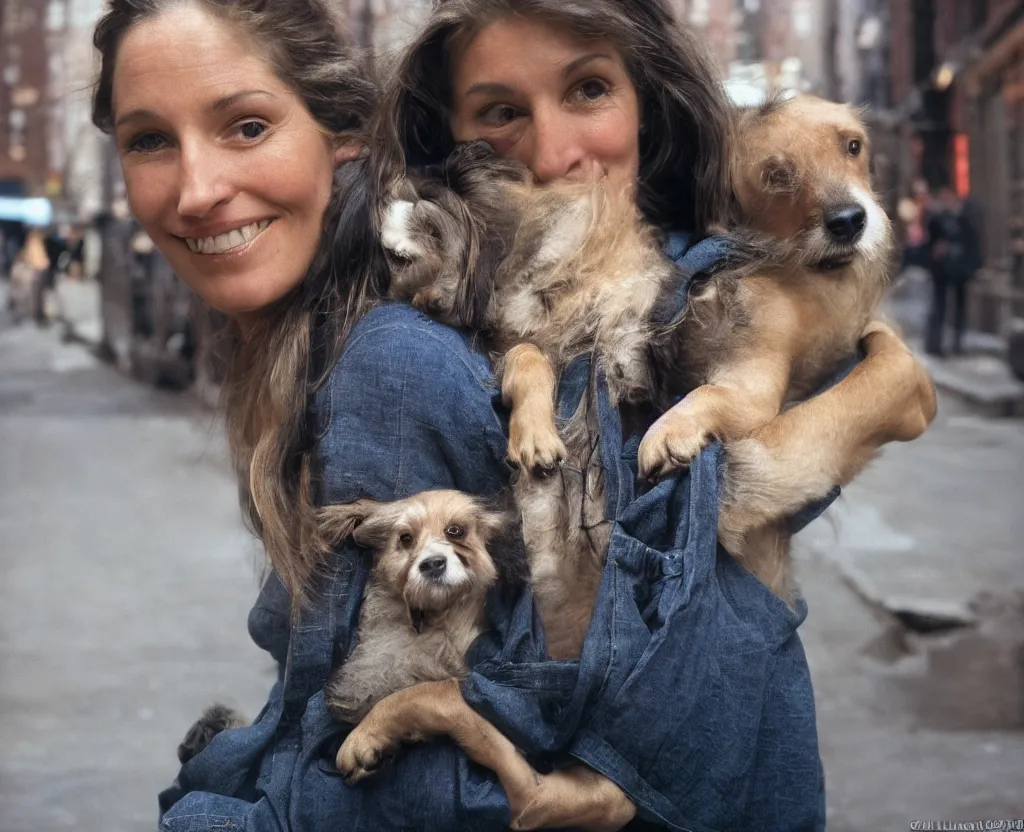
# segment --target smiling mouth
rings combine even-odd
[[[246,246],[254,240],[270,226],[273,220],[268,219],[252,223],[244,227],[219,235],[201,238],[181,238],[193,253],[204,255],[216,255],[229,253]]]

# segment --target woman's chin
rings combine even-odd
[[[255,272],[249,271],[234,278],[223,274],[216,277],[205,276],[185,281],[196,294],[205,306],[222,313],[235,320],[257,317],[287,294],[301,279],[301,275],[293,281],[282,281],[280,272],[262,269]]]

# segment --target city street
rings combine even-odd
[[[177,769],[176,744],[203,707],[218,698],[255,715],[275,677],[271,660],[247,639],[246,616],[258,586],[257,548],[240,523],[235,490],[213,419],[186,396],[160,393],[137,384],[94,360],[82,345],[61,345],[57,330],[41,331],[30,325],[11,330],[0,323],[0,828],[6,832],[155,830],[158,790],[172,781]]]
[[[11,328],[0,322],[0,828],[5,832],[144,830],[155,828],[156,794],[176,773],[176,742],[204,705],[217,698],[255,714],[274,678],[271,661],[248,641],[245,616],[258,588],[260,565],[256,544],[243,529],[217,423],[187,395],[160,392],[135,383],[95,360],[84,345],[62,343],[57,329]],[[936,425],[921,442],[890,449],[798,543],[799,576],[811,610],[801,631],[815,678],[832,832],[908,829],[908,821],[1024,818],[1024,681],[1021,677],[1024,519],[1020,512],[1024,483],[1024,421],[982,419],[945,398]]]

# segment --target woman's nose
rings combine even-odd
[[[533,115],[533,137],[531,159],[526,162],[539,182],[543,183],[561,180],[582,180],[587,176],[586,154],[578,133],[578,127],[568,115],[557,110],[549,111],[540,110]]]
[[[183,147],[180,154],[180,189],[178,203],[178,213],[183,216],[200,218],[206,216],[217,206],[230,200],[234,193],[229,174],[230,169],[212,148],[202,147]]]

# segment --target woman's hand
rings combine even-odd
[[[782,413],[750,437],[727,447],[728,463],[719,521],[719,532],[724,546],[796,513],[809,504],[824,498],[837,485],[847,485],[888,441],[911,441],[921,435],[936,414],[936,395],[932,381],[914,355],[890,326],[876,319],[865,328],[860,342],[866,356],[844,379],[826,391]]]

